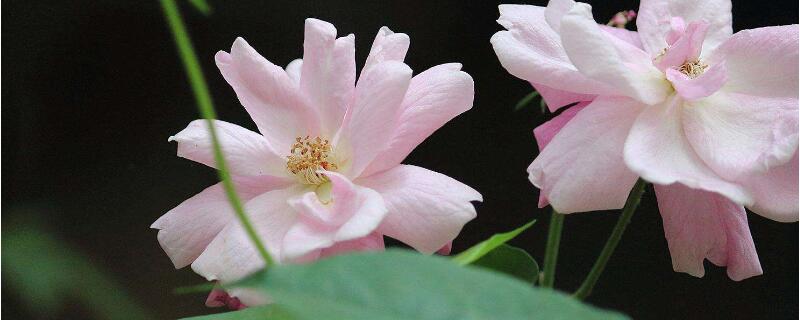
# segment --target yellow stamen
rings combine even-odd
[[[305,137],[297,137],[295,142],[291,147],[290,154],[287,159],[287,170],[299,178],[301,183],[313,185],[320,185],[330,180],[324,175],[317,173],[319,169],[328,170],[335,170],[339,167],[333,162],[332,155],[332,147],[329,140],[318,137],[312,138],[307,136]]]
[[[708,65],[704,64],[698,60],[691,61],[687,61],[677,69],[682,73],[693,79],[699,76],[704,73],[704,72],[708,67]]]

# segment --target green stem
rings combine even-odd
[[[211,96],[206,83],[188,34],[177,6],[174,0],[160,0],[163,11],[171,30],[192,89],[201,115],[206,121],[212,142],[214,156],[218,171],[218,175],[222,182],[225,193],[243,227],[267,266],[273,265],[273,261],[246,214],[232,182],[217,136],[213,121],[216,117]]]
[[[640,178],[637,180],[628,197],[622,212],[613,230],[599,256],[591,270],[582,284],[573,296],[579,299],[583,299],[590,295],[593,288],[604,270],[607,263],[616,248],[640,201],[645,188],[646,182]]]
[[[544,262],[543,276],[541,284],[542,287],[552,288],[554,283],[556,266],[564,219],[564,215],[559,213],[553,208],[549,227]]]

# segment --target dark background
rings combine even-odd
[[[175,270],[159,246],[149,225],[163,213],[216,181],[214,170],[175,156],[175,146],[166,140],[198,116],[187,81],[157,1],[7,1],[3,2],[2,109],[2,208],[5,221],[34,211],[45,216],[55,234],[86,253],[111,273],[137,300],[165,319],[212,312],[203,306],[205,295],[174,295],[171,289],[203,281],[189,269]],[[509,230],[535,218],[540,221],[512,243],[525,249],[541,262],[550,209],[536,209],[538,191],[527,181],[525,169],[538,152],[530,130],[550,117],[540,115],[537,106],[513,113],[514,104],[532,90],[527,83],[508,74],[499,64],[488,40],[499,29],[495,1],[210,1],[215,12],[207,18],[183,1],[179,2],[222,119],[251,128],[255,127],[213,64],[213,54],[219,50],[228,50],[236,36],[242,36],[270,61],[283,66],[302,55],[303,19],[313,16],[333,23],[342,35],[355,32],[358,65],[362,66],[377,29],[384,25],[410,36],[411,45],[406,61],[416,72],[444,62],[461,62],[476,82],[475,108],[446,125],[418,147],[405,161],[449,175],[481,191],[486,201],[478,206],[478,218],[467,225],[453,247],[455,253],[497,232]],[[761,318],[798,318],[798,225],[777,223],[750,213],[750,226],[765,274],[738,283],[728,279],[724,269],[706,263],[706,277],[699,279],[673,271],[653,193],[650,189],[589,301],[598,306],[620,310],[636,318],[680,319],[701,317],[742,319]],[[616,211],[574,214],[566,218],[556,283],[557,288],[572,292],[584,278],[616,220]],[[797,23],[798,4],[794,1],[734,1],[734,30]],[[4,281],[2,315],[21,320],[32,316]],[[607,2],[593,1],[595,19],[606,22],[615,12],[639,7],[634,1]],[[66,309],[59,318],[80,318]]]

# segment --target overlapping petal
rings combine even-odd
[[[641,0],[636,23],[644,47],[651,57],[656,57],[667,45],[666,36],[672,29],[670,21],[674,17],[678,17],[687,23],[703,21],[709,24],[708,32],[703,44],[705,52],[709,52],[732,36],[732,27],[731,0],[705,0],[701,1],[691,0]]]
[[[472,188],[445,175],[411,165],[400,165],[389,170],[358,180],[358,183],[375,190],[381,194],[389,212],[378,229],[381,233],[404,242],[419,251],[430,254],[444,247],[458,235],[464,225],[475,217],[476,213],[471,201],[482,201],[482,196]]]
[[[378,32],[374,40],[368,56],[361,74],[365,74],[365,71],[385,61],[397,61],[402,62],[404,59],[410,44],[410,39],[405,33],[395,33],[387,27],[383,26]]]
[[[644,106],[628,98],[612,98],[600,97],[582,110],[561,129],[528,168],[529,179],[537,187],[559,213],[568,213],[621,208],[636,180],[637,176],[626,167],[622,160],[622,149],[630,127],[638,114]]]
[[[321,115],[322,123],[322,132],[327,136],[332,137],[338,129],[343,119],[348,106],[352,103],[356,76],[354,38],[352,34],[337,39],[337,30],[332,24],[316,19],[308,18],[305,23],[304,48],[302,71],[300,79],[300,89]]]
[[[401,114],[403,110],[401,104],[408,89],[412,74],[411,69],[402,62],[394,61],[385,61],[371,68],[359,80],[357,85],[355,102],[349,111],[343,127],[343,138],[338,142],[340,146],[351,151],[352,159],[347,159],[347,172],[349,177],[358,177],[361,173],[375,158],[381,152],[387,147],[398,126]]]
[[[401,106],[402,111],[397,128],[387,147],[382,151],[361,175],[365,176],[388,169],[397,165],[418,145],[439,128],[458,115],[470,109],[472,105],[474,94],[474,84],[472,79],[467,73],[460,71],[462,65],[455,63],[434,66],[412,78]]]
[[[218,52],[215,57],[217,65],[227,82],[232,86],[240,101],[252,118],[262,135],[266,137],[272,147],[279,151],[288,150],[295,137],[318,133],[320,120],[316,110],[309,106],[299,91],[297,85],[293,82],[284,69],[273,64],[263,57],[242,38],[237,38],[232,47],[230,54],[223,51]]]
[[[748,208],[760,215],[773,220],[781,222],[798,222],[798,156],[796,152],[794,157],[785,164],[770,168],[767,172],[752,174],[738,181],[752,194],[755,203],[748,207]]]
[[[645,107],[630,130],[630,134],[625,142],[624,155],[625,165],[644,179],[655,184],[669,185],[678,182],[694,189],[700,189],[720,193],[739,204],[747,204],[752,203],[752,197],[740,186],[723,179],[707,166],[695,152],[686,137],[681,119],[681,98],[674,97],[666,102],[658,105]]]

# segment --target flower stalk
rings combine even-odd
[[[583,283],[573,295],[578,299],[583,299],[590,295],[600,276],[604,270],[608,261],[616,248],[640,201],[645,188],[646,182],[639,178],[629,194],[622,212],[613,230],[599,256]]]
[[[552,288],[554,283],[556,266],[562,231],[563,227],[564,215],[559,213],[554,208],[552,211],[549,227],[544,260],[543,276],[540,286],[548,288]]]
[[[160,0],[161,6],[172,33],[191,86],[200,114],[206,121],[212,142],[214,157],[218,170],[218,175],[222,182],[223,188],[230,203],[237,217],[268,268],[274,262],[246,214],[230,177],[213,122],[216,117],[212,99],[192,45],[176,3],[172,0]]]

